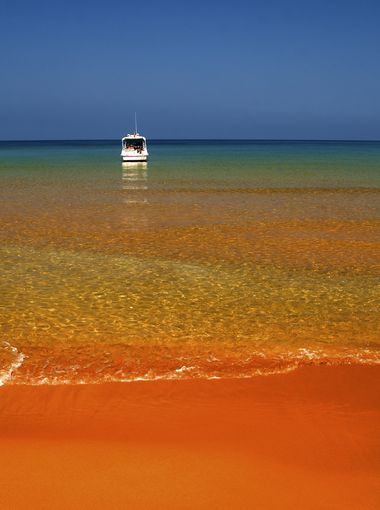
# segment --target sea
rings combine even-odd
[[[376,364],[380,359],[380,142],[205,140],[147,140],[150,156],[148,163],[121,163],[119,141],[76,141],[0,142],[0,384],[75,384],[164,379],[209,379],[254,377],[290,371],[306,365]]]

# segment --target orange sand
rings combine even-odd
[[[380,461],[379,421],[380,415],[380,367],[349,366],[345,367],[307,367],[291,373],[243,380],[137,382],[82,386],[7,386],[0,388],[0,510],[15,509],[223,509],[380,509],[380,487],[378,480]]]

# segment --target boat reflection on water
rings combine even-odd
[[[123,193],[125,203],[147,203],[147,198],[143,196],[140,192],[148,190],[147,179],[147,162],[122,162],[122,168],[123,172],[122,177],[122,189],[129,192],[124,194]]]
[[[149,204],[146,194],[148,187],[148,181],[147,162],[122,162],[122,199],[123,203],[128,205],[128,213],[124,219],[124,225],[129,227],[129,229],[134,230],[147,226],[148,220],[146,213],[146,208],[140,206]]]

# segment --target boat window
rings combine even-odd
[[[124,141],[124,148],[129,149],[143,149],[143,141],[142,139],[138,140],[131,139],[127,139],[125,140]]]

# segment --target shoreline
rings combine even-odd
[[[0,388],[0,496],[2,508],[94,508],[166,508],[247,508],[374,509],[380,504],[378,478],[380,463],[379,421],[380,417],[380,366],[353,365],[349,366],[317,366],[303,367],[289,373],[255,377],[251,379],[152,381],[90,385],[35,386],[5,385]]]

